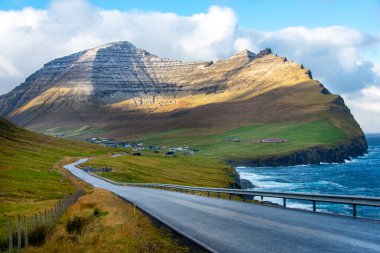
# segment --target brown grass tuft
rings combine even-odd
[[[107,191],[100,189],[95,189],[82,197],[72,206],[68,210],[54,229],[52,234],[48,237],[45,244],[41,247],[30,247],[25,252],[114,252],[197,252],[201,250],[190,243],[180,238],[168,229],[158,225],[147,216],[138,210],[134,213],[134,209],[132,205],[124,201],[115,195]],[[73,229],[69,233],[67,227],[70,222],[72,226],[75,220]],[[80,222],[80,230],[78,225]]]

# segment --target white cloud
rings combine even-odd
[[[39,10],[28,8],[16,11],[0,11],[0,94],[10,90],[47,62],[55,58],[110,42],[128,40],[137,46],[162,57],[186,60],[212,60],[224,58],[246,48],[256,52],[267,47],[272,48],[273,52],[303,64],[312,71],[314,77],[320,80],[333,92],[345,94],[349,97],[372,85],[380,82],[380,63],[374,63],[362,56],[362,52],[376,51],[379,46],[379,38],[361,32],[352,28],[337,26],[311,28],[303,27],[289,27],[276,31],[268,32],[238,27],[238,19],[233,10],[229,8],[213,6],[206,12],[187,16],[180,16],[174,13],[104,10],[97,8],[85,0],[58,0],[52,2],[48,10]],[[371,106],[362,106],[359,113],[370,113]],[[365,93],[359,93],[362,98],[366,97]],[[376,100],[371,102],[376,109]]]
[[[375,62],[374,65],[373,70],[380,79],[380,62]]]
[[[379,132],[380,128],[380,86],[371,86],[361,90],[359,95],[353,96],[345,96],[345,100],[348,105],[355,116],[355,117],[360,123],[365,132]]]
[[[254,51],[258,51],[257,48],[253,49],[253,46],[249,38],[237,38],[234,42],[233,46],[234,46],[235,51],[241,51],[245,49],[249,49]]]

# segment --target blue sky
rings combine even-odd
[[[291,0],[287,1],[281,0],[191,0],[166,0],[162,1],[154,0],[91,0],[90,2],[95,6],[106,9],[133,10],[148,11],[171,12],[184,16],[189,16],[195,13],[206,12],[211,5],[225,6],[233,9],[239,18],[239,25],[245,27],[250,27],[261,30],[271,31],[291,26],[305,26],[312,27],[338,25],[349,26],[360,30],[364,32],[375,33],[379,33],[380,19],[380,0]],[[46,9],[49,5],[51,1],[41,0],[0,0],[0,9],[7,10],[14,9],[18,9],[29,6],[41,9]]]
[[[0,0],[0,95],[11,90],[50,60],[93,47],[116,41],[128,41],[158,56],[186,61],[205,60],[218,60],[228,57],[241,50],[248,49],[256,53],[260,50],[269,47],[277,54],[302,64],[312,72],[314,77],[321,82],[332,92],[343,96],[354,115],[366,132],[380,132],[380,50],[380,0],[220,0],[132,0],[126,1],[112,0]]]

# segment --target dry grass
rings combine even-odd
[[[100,189],[96,189],[83,196],[69,209],[56,226],[52,234],[41,248],[31,247],[24,252],[114,252],[197,252],[201,250],[192,245],[177,236],[167,228],[161,227],[140,211],[136,209],[135,213],[132,205],[122,200],[118,197],[107,191]],[[81,233],[68,233],[66,227],[68,220],[72,220],[75,217],[81,217],[86,221]]]

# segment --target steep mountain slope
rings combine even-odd
[[[97,135],[110,136],[121,139],[140,138],[171,130],[190,129],[194,133],[191,138],[198,135],[214,133],[221,133],[242,127],[258,124],[302,124],[310,122],[327,122],[328,129],[320,129],[321,133],[338,129],[341,134],[328,142],[312,141],[287,151],[305,150],[311,148],[323,149],[327,146],[346,151],[338,158],[335,151],[315,160],[341,161],[349,157],[363,154],[367,149],[365,138],[363,133],[340,97],[332,94],[317,81],[312,79],[311,73],[301,65],[288,61],[284,58],[273,55],[269,48],[257,54],[245,50],[227,59],[216,62],[192,62],[188,63],[160,58],[134,46],[128,42],[117,42],[84,51],[51,61],[31,76],[22,84],[9,93],[0,97],[0,114],[17,123],[30,129],[41,131],[56,129],[87,129],[82,136],[91,136],[91,131]],[[256,159],[253,154],[247,154],[245,158]],[[307,131],[299,135],[308,135]]]

